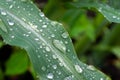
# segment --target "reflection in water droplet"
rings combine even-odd
[[[82,73],[83,72],[82,68],[78,65],[75,65],[75,68],[78,73]]]
[[[67,38],[68,37],[68,33],[66,32],[65,32],[61,35],[63,38]]]
[[[48,73],[47,78],[49,79],[53,79],[54,75],[52,73]]]
[[[61,41],[57,40],[53,40],[53,43],[56,48],[63,52],[66,52],[66,48],[65,44]]]

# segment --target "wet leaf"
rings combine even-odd
[[[93,67],[90,67],[83,63],[79,61],[76,55],[73,47],[72,42],[68,34],[61,24],[55,21],[52,21],[45,17],[45,16],[33,3],[28,0],[0,0],[0,17],[5,26],[6,31],[2,28],[0,26],[0,33],[6,43],[11,45],[18,46],[25,49],[28,53],[30,59],[32,63],[37,74],[37,78],[38,78],[41,80],[87,80],[91,80],[89,79],[96,80],[101,80],[106,79],[110,80],[108,77]]]

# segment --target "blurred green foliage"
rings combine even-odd
[[[91,65],[93,65],[97,67],[111,76],[113,80],[118,80],[120,79],[119,75],[120,75],[120,37],[119,38],[120,30],[120,24],[114,23],[117,21],[112,20],[114,22],[109,22],[110,20],[109,21],[103,16],[104,14],[106,18],[108,16],[110,12],[105,14],[101,12],[101,13],[94,8],[93,7],[89,7],[85,4],[88,4],[92,2],[100,2],[102,5],[102,3],[107,4],[114,10],[113,8],[117,9],[118,10],[112,12],[113,14],[115,13],[117,17],[120,17],[120,15],[117,11],[119,11],[120,7],[119,6],[120,1],[118,0],[54,0],[42,1],[32,0],[38,5],[39,5],[43,3],[45,4],[41,7],[43,11],[47,17],[53,20],[57,20],[59,22],[63,23],[63,24],[69,33],[72,39],[78,56],[80,60]],[[20,49],[16,49],[16,47],[12,47],[12,52],[8,58],[5,62],[0,61],[0,80],[5,80],[2,78],[6,75],[7,76],[13,76],[22,74],[28,71],[32,74],[33,74],[34,79],[34,71],[32,71],[30,63],[25,51]],[[117,73],[113,73],[108,70],[106,70],[110,72],[106,72],[105,68],[103,67],[111,67],[110,70],[112,67],[110,66],[114,66],[116,71],[117,69],[118,71],[118,75]],[[0,58],[2,58],[2,50],[5,45],[2,41],[2,39],[0,39]],[[82,4],[80,5],[79,3],[79,8],[72,7],[74,6],[70,4],[74,2],[78,2]],[[6,69],[4,70],[3,71],[3,66]],[[116,76],[114,75],[111,74],[116,74]],[[108,17],[108,19],[112,19],[110,18]]]

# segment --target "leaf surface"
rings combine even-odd
[[[45,17],[45,16],[31,1],[27,0],[0,0],[0,17],[4,26],[0,27],[0,33],[6,43],[11,45],[18,46],[25,49],[28,53],[28,54],[36,72],[39,79],[42,80],[91,80],[109,80],[109,78],[105,75],[96,69],[92,66],[88,66],[83,63],[79,61],[76,55],[73,47],[72,42],[68,34],[63,27],[63,25],[55,21],[52,21]]]

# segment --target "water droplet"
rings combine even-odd
[[[79,65],[75,65],[75,68],[78,73],[82,73],[83,71]]]
[[[53,79],[54,75],[52,73],[48,73],[47,78],[49,79]]]
[[[53,69],[57,69],[57,65],[52,65]]]
[[[40,58],[40,55],[38,55],[38,58]]]
[[[40,39],[36,38],[34,39],[37,41]]]
[[[88,67],[87,65],[87,69],[94,71],[95,69],[95,67],[91,65],[89,65]]]
[[[15,25],[14,24],[14,22],[12,21],[8,21],[8,24],[11,26]]]
[[[16,36],[11,36],[11,38],[14,38]]]
[[[53,35],[52,33],[51,37],[55,37],[54,33]]]
[[[61,35],[63,38],[67,38],[68,37],[68,33],[66,32],[65,32]]]
[[[46,67],[42,66],[41,70],[42,69],[44,72],[46,69]]]
[[[64,66],[64,64],[60,62],[59,64],[60,66]]]
[[[100,80],[105,80],[102,78],[100,78]]]
[[[50,52],[50,48],[48,47],[44,48],[46,49],[46,51]]]
[[[42,48],[42,45],[40,45],[40,48]]]
[[[1,11],[1,15],[6,15],[8,14],[4,11]]]
[[[65,40],[65,44],[68,44],[67,40],[66,42]]]
[[[113,18],[118,18],[115,16],[113,16]]]
[[[10,5],[9,8],[10,9],[14,6],[12,5]]]
[[[51,56],[54,58],[52,59],[57,59],[57,56],[55,55]]]
[[[42,28],[46,28],[47,26],[48,25],[43,25]]]
[[[53,40],[53,43],[56,48],[63,52],[66,52],[66,47],[62,41],[57,40]]]

